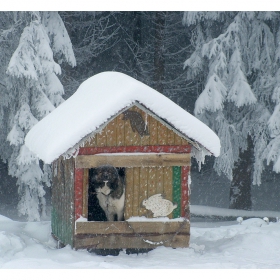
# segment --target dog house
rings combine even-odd
[[[158,246],[179,247],[188,247],[190,235],[189,206],[190,190],[190,176],[191,156],[203,161],[204,155],[219,156],[220,144],[217,135],[204,124],[161,94],[140,82],[124,74],[115,72],[105,72],[94,76],[84,82],[72,96],[32,128],[26,137],[25,145],[46,163],[52,164],[53,173],[52,188],[52,209],[51,226],[53,236],[63,244],[70,244],[73,249],[151,249]],[[89,183],[92,169],[104,165],[114,166],[121,172],[125,182],[124,221],[95,221],[89,218]],[[151,198],[162,198],[175,206],[165,215],[158,215],[142,204],[150,198],[150,205],[155,204]],[[160,201],[156,207],[162,206]]]

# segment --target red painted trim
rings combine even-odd
[[[190,167],[188,166],[182,166],[181,171],[181,217],[185,217],[189,219],[189,217],[186,217],[186,213],[185,210],[189,203],[189,195],[188,182],[188,178]]]
[[[170,146],[172,145],[165,145],[159,146],[153,145],[155,146],[128,146],[100,147],[80,147],[79,151],[79,155],[91,155],[101,153],[121,153],[125,152],[129,153],[138,152],[144,152],[142,153],[149,152],[153,152],[158,153],[162,152],[169,153],[187,153],[191,152],[191,145],[176,145]]]
[[[75,168],[75,187],[74,185],[75,193],[75,197],[74,201],[75,209],[75,220],[79,218],[82,214],[82,210],[83,192],[83,169],[79,168]]]

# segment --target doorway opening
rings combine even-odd
[[[114,202],[118,200],[117,207],[124,207],[124,200],[125,176],[126,172],[125,171],[125,167],[121,167],[113,168],[116,170],[118,178],[118,185],[119,183],[118,189],[113,189],[109,191],[109,190],[104,194],[100,194],[99,190],[97,190],[98,185],[94,183],[93,177],[99,175],[96,175],[97,170],[100,167],[89,169],[88,194],[88,221],[106,221],[111,220],[118,221],[118,214],[113,214],[113,219],[112,217],[108,219],[108,211],[106,216],[106,213],[104,209],[104,199],[108,200],[109,196],[113,197]],[[102,174],[106,180],[105,185],[110,187],[110,181],[111,175],[109,171],[108,174]],[[121,220],[124,220],[123,214]],[[99,191],[99,196],[98,194]]]

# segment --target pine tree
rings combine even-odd
[[[7,17],[11,20],[7,23],[12,27],[5,26],[6,30],[2,31],[2,35],[9,32],[10,45],[3,44],[2,48],[8,53],[8,58],[2,66],[3,76],[5,80],[5,89],[0,93],[6,100],[0,107],[3,117],[0,125],[5,133],[6,138],[0,145],[3,151],[9,142],[10,148],[1,155],[3,160],[8,162],[9,174],[16,177],[20,199],[18,207],[19,214],[28,216],[28,220],[39,220],[45,213],[44,187],[50,187],[51,173],[50,166],[43,163],[24,145],[24,137],[33,126],[64,101],[62,97],[64,93],[63,87],[57,76],[61,74],[61,66],[55,62],[54,57],[60,64],[64,61],[68,63],[73,67],[76,63],[70,40],[60,16],[57,12],[18,12],[14,13],[2,12],[3,17]]]
[[[190,97],[190,87],[185,85],[185,74],[182,68],[182,61],[185,57],[185,53],[189,50],[190,45],[188,27],[182,25],[182,18],[183,12],[147,12],[137,11],[133,12],[66,12],[60,13],[67,28],[74,48],[78,66],[74,69],[63,68],[63,78],[66,94],[69,95],[73,93],[80,83],[91,76],[103,71],[118,71],[129,75],[158,90],[185,108],[189,108],[193,106],[194,102],[186,102]]]
[[[279,114],[279,25],[280,14],[275,12],[185,12],[183,20],[184,24],[193,28],[193,35],[192,39],[194,50],[190,58],[186,60],[184,65],[189,79],[201,84],[204,88],[197,99],[195,106],[195,115],[212,128],[220,138],[222,143],[221,156],[215,160],[214,167],[218,174],[224,173],[232,181],[230,193],[230,208],[251,209],[250,193],[252,184],[261,185],[261,175],[264,168],[264,162],[265,158],[268,164],[272,161],[274,171],[279,172],[279,151],[280,135],[278,118]]]

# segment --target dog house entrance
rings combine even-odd
[[[107,195],[110,195],[111,192],[115,194],[116,197],[120,196],[121,186],[119,190],[114,190],[110,189],[111,185],[111,181],[115,179],[111,172],[104,167],[103,174],[97,174],[99,168],[94,168],[88,169],[88,221],[109,221],[104,210],[102,207],[102,201],[100,201],[99,198],[102,200],[104,199],[108,199]],[[116,171],[119,178],[119,183],[125,185],[125,167],[115,167]],[[102,181],[103,184],[99,186],[103,187],[102,191],[105,193],[100,193],[100,189],[97,189],[98,186],[97,183],[94,184],[93,181],[96,182],[96,176],[99,180],[100,179],[98,183]],[[118,221],[118,214],[111,214],[114,215],[110,218],[114,220],[114,221]],[[104,192],[104,184],[106,187]],[[123,220],[123,214],[121,220]],[[97,195],[99,191],[99,196]]]

